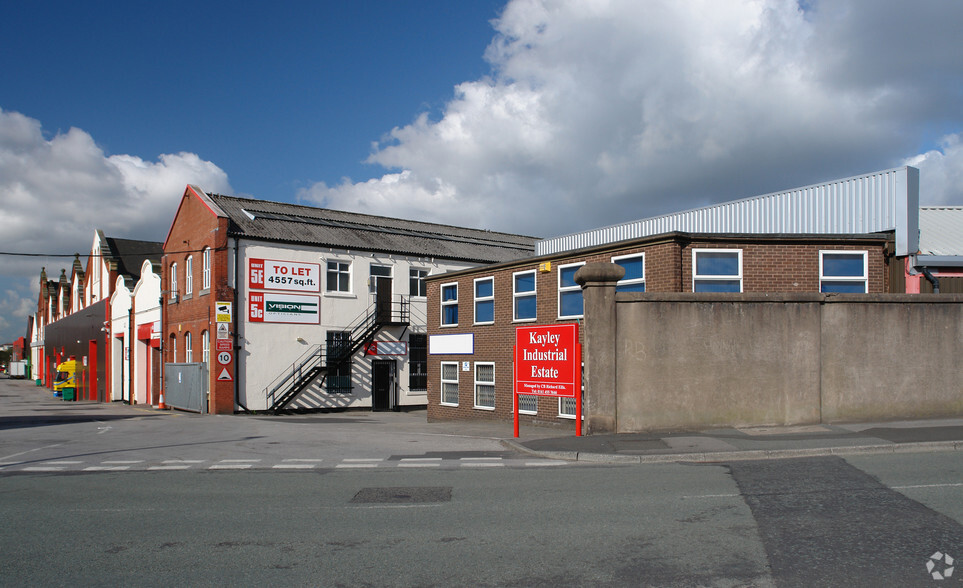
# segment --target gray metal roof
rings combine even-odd
[[[492,263],[532,256],[537,238],[519,235],[341,211],[285,203],[209,194],[208,198],[232,221],[231,234],[240,238],[326,247],[349,250],[369,251],[483,263]]]
[[[536,247],[536,255],[545,255],[651,236],[675,231],[697,233],[791,234],[864,234],[887,231],[896,231],[896,255],[905,256],[916,252],[918,243],[919,203],[919,171],[907,166],[838,180],[651,218],[634,221],[540,241]]]
[[[920,235],[919,244],[919,251],[921,255],[940,256],[963,256],[963,206],[946,206],[940,207],[920,207],[919,222]]]

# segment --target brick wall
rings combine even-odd
[[[176,363],[186,362],[186,334],[191,334],[192,362],[203,362],[203,332],[209,333],[211,360],[209,364],[209,412],[229,414],[234,412],[234,381],[217,381],[218,364],[214,361],[216,340],[215,301],[234,301],[233,291],[228,281],[230,274],[229,262],[230,256],[227,247],[227,219],[217,217],[198,197],[188,190],[181,202],[166,243],[162,271],[165,362]],[[211,247],[211,288],[203,289],[203,250]],[[185,295],[187,259],[193,255],[193,293]],[[171,298],[171,265],[177,263],[177,301]],[[173,356],[176,340],[176,358]]]
[[[692,292],[692,250],[699,248],[742,249],[743,291],[749,293],[785,292],[819,292],[819,252],[825,250],[850,250],[867,251],[868,273],[868,292],[885,293],[887,269],[886,237],[812,237],[808,239],[792,238],[736,236],[695,238],[682,233],[640,242],[550,258],[537,258],[431,277],[428,281],[428,334],[433,335],[473,333],[475,352],[471,355],[451,355],[429,354],[428,359],[428,420],[467,419],[511,420],[513,416],[512,396],[513,374],[512,351],[516,326],[566,323],[574,320],[558,318],[558,268],[570,263],[591,262],[610,262],[612,257],[645,253],[645,280],[647,292]],[[532,270],[536,271],[537,322],[513,322],[513,274]],[[474,408],[474,367],[476,362],[495,362],[495,410]],[[488,277],[494,278],[494,324],[474,324],[474,280]],[[441,362],[458,362],[459,400],[457,406],[441,405]],[[557,398],[538,398],[538,415],[521,415],[522,422],[553,423],[574,428],[574,420],[559,416]],[[440,291],[442,284],[458,284],[458,325],[440,326]],[[538,265],[551,260],[551,272],[541,272]],[[470,371],[462,371],[462,363],[468,361]]]

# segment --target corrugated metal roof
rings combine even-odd
[[[676,213],[634,221],[540,241],[536,247],[536,255],[545,255],[677,231],[697,233],[790,234],[863,234],[895,230],[897,255],[907,255],[916,252],[918,233],[918,170],[911,167],[901,167]]]
[[[919,223],[920,237],[919,250],[922,255],[947,256],[963,256],[963,206],[952,206],[937,207],[920,207]]]
[[[355,250],[372,251],[484,263],[503,262],[532,255],[537,238],[533,237],[347,212],[299,205],[218,195],[207,195],[232,221],[232,235],[244,238]]]

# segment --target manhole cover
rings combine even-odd
[[[352,499],[352,503],[370,504],[374,503],[385,504],[416,504],[450,502],[452,487],[382,487],[380,488],[365,488],[359,491]]]

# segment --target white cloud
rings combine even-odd
[[[936,136],[963,129],[959,80],[963,74],[963,54],[957,50],[952,23],[963,22],[963,4],[927,1],[909,7],[898,1],[838,0],[800,4],[792,0],[692,1],[662,0],[515,0],[505,7],[486,55],[493,69],[487,78],[461,83],[437,121],[424,114],[375,145],[368,161],[390,170],[380,178],[331,186],[316,184],[299,196],[329,207],[411,217],[547,236],[899,165]],[[963,202],[959,184],[935,186],[923,170],[924,185],[945,202]],[[926,156],[931,163],[939,157],[955,162],[958,143],[945,142]]]
[[[920,199],[922,205],[963,205],[963,199],[960,195],[963,191],[963,141],[960,133],[943,137],[938,148],[908,159],[904,163],[920,169]]]
[[[106,155],[85,131],[75,128],[45,139],[40,122],[19,113],[0,111],[0,251],[59,254],[87,253],[96,229],[101,229],[110,237],[163,241],[186,185],[191,182],[212,191],[231,192],[225,171],[191,153],[163,154],[155,163],[130,155]],[[49,275],[57,276],[61,267],[69,267],[70,259],[3,256],[3,273],[7,280],[18,277],[22,284],[38,280],[41,266],[46,265]],[[16,296],[11,298],[12,289],[0,303],[0,310],[7,325],[19,332],[31,307],[36,308],[36,292],[28,294],[18,287]],[[0,333],[7,332],[0,323]]]

